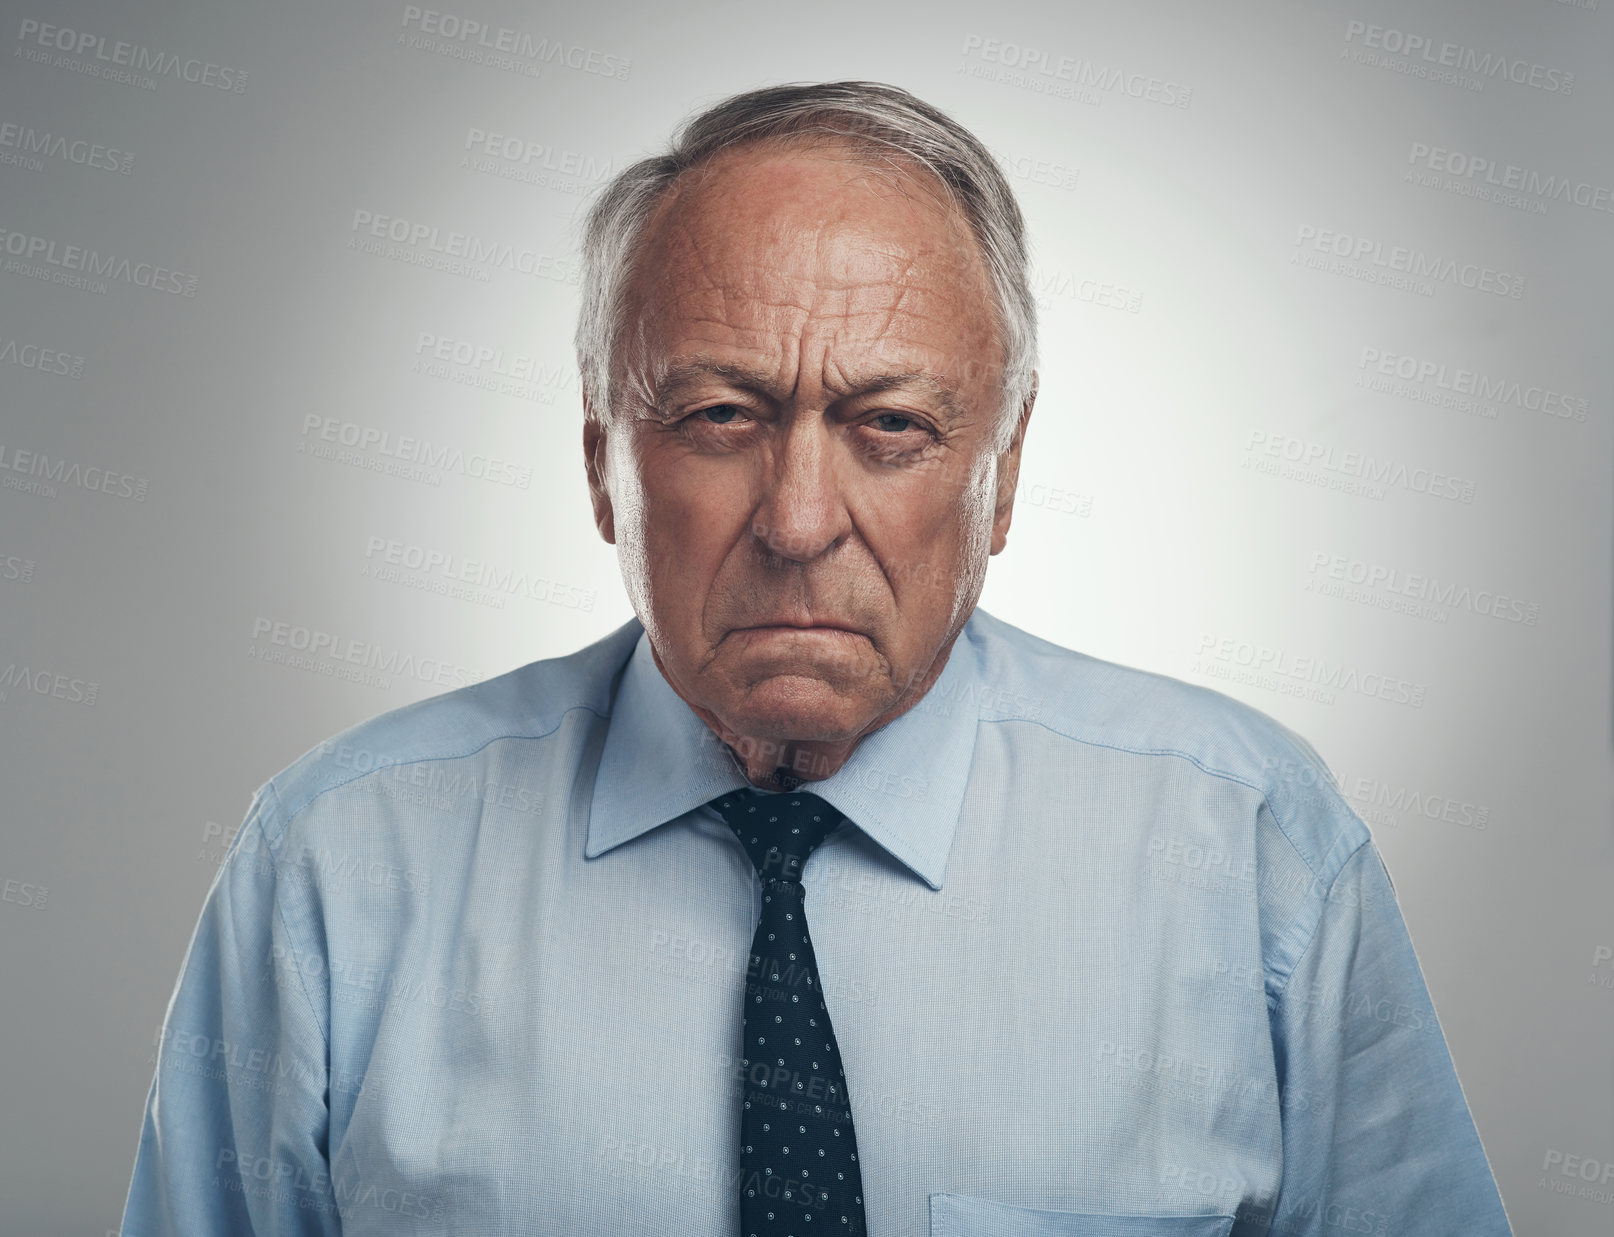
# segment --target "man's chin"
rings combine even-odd
[[[859,736],[880,712],[879,702],[811,675],[797,672],[769,675],[751,684],[724,723],[741,734],[782,742],[844,742]]]

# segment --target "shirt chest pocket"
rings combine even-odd
[[[1003,1203],[965,1195],[938,1193],[930,1195],[930,1237],[1228,1237],[1234,1217],[1222,1215],[1121,1215],[1047,1210]]]

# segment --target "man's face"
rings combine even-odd
[[[987,274],[966,223],[922,186],[875,171],[834,147],[754,146],[725,154],[662,203],[648,230],[629,298],[630,327],[618,353],[626,373],[609,428],[586,424],[585,447],[598,527],[617,546],[628,591],[669,684],[725,738],[842,742],[856,739],[907,709],[932,682],[979,595],[989,554],[1001,550],[1008,529],[1024,418],[1008,453],[993,452],[1001,401],[1001,363]]]

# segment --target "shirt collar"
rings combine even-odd
[[[980,667],[971,618],[954,644],[942,673],[923,698],[899,717],[863,739],[840,770],[828,778],[805,783],[803,788],[822,797],[935,890],[942,886],[973,755],[978,719]],[[748,782],[725,747],[670,686],[655,664],[647,635],[641,631],[616,693],[595,781],[584,856],[591,859]]]

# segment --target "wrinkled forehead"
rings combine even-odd
[[[917,165],[840,142],[798,141],[755,143],[723,153],[687,175],[659,201],[641,236],[627,292],[629,333],[642,341],[693,320],[776,329],[783,319],[902,313],[927,320],[933,330],[976,334],[991,303],[989,275],[968,221],[931,174]]]

